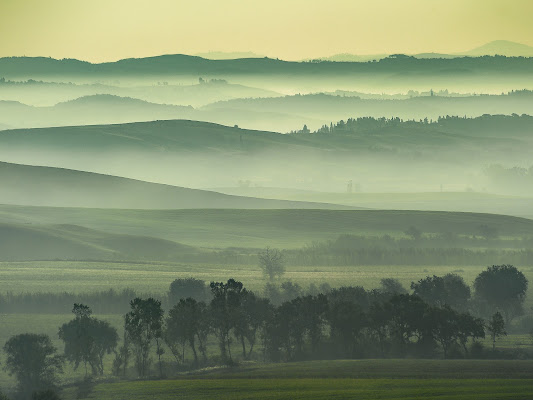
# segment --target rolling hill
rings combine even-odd
[[[64,102],[48,107],[35,107],[12,101],[0,101],[0,121],[4,124],[19,128],[31,128],[57,126],[100,124],[125,123],[133,121],[151,121],[157,119],[189,118],[194,115],[194,108],[162,104],[156,104],[137,99],[110,95],[91,95]]]
[[[0,223],[0,252],[2,261],[60,260],[167,260],[195,252],[193,248],[160,238],[119,234],[111,234],[74,225],[58,225],[12,224]]]
[[[218,79],[197,81],[193,84],[188,83],[170,84],[166,81],[150,84],[139,82],[133,86],[122,86],[114,81],[106,84],[98,83],[83,83],[79,84],[62,82],[38,81],[32,79],[23,81],[0,80],[0,100],[9,101],[17,101],[22,103],[39,107],[49,107],[61,102],[65,102],[86,96],[101,95],[110,95],[133,98],[159,104],[201,106],[217,101],[239,98],[247,98],[281,96],[277,92],[233,83]]]
[[[145,182],[126,178],[58,168],[0,163],[0,180],[2,187],[0,194],[0,203],[7,204],[62,207],[116,208],[127,209],[163,209],[218,208],[249,209],[276,208],[327,208],[346,209],[347,207],[321,203],[311,203],[249,198],[222,194],[213,192]]]
[[[0,131],[0,160],[17,164],[44,165],[125,177],[183,187],[201,188],[246,186],[281,187],[330,192],[345,191],[348,180],[361,185],[365,192],[416,192],[439,191],[442,184],[446,191],[487,190],[489,184],[483,171],[491,164],[509,165],[509,152],[513,154],[513,165],[531,166],[530,150],[533,140],[533,116],[481,116],[474,119],[446,118],[431,122],[376,119],[365,118],[340,122],[327,131],[287,134],[243,129],[202,122],[183,120],[158,121],[126,124],[11,130]],[[494,193],[509,194],[507,188]]]
[[[160,210],[138,210],[38,207],[0,205],[0,222],[11,224],[32,224],[43,225],[60,224],[77,225],[111,233],[160,238],[187,245],[207,248],[244,247],[251,248],[262,248],[269,246],[283,248],[296,248],[318,241],[335,239],[342,234],[402,235],[407,228],[413,225],[425,233],[452,233],[473,235],[478,234],[480,225],[495,226],[502,236],[533,236],[533,220],[500,215],[471,213],[424,211],[364,210],[320,210],[289,209],[270,210],[216,209]]]

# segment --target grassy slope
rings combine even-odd
[[[316,202],[324,202],[377,209],[427,210],[479,212],[520,216],[533,216],[533,199],[528,197],[508,196],[474,192],[429,192],[407,193],[332,193],[263,187],[252,187],[244,188],[237,187],[233,188],[213,188],[212,190],[223,193],[242,196],[248,196],[264,198]]]
[[[213,192],[146,182],[112,176],[58,168],[30,166],[0,162],[0,179],[3,189],[0,193],[0,203],[44,206],[73,207],[153,209],[218,208],[260,209],[265,208],[346,208],[342,206],[329,205],[320,203],[312,204],[297,202],[259,199],[234,196]]]
[[[337,210],[289,210],[285,209],[271,210],[200,209],[180,210],[126,210],[38,207],[30,207],[2,205],[0,209],[0,222],[13,223],[58,224],[72,224],[115,233],[159,237],[189,245],[197,245],[203,247],[223,247],[232,246],[261,248],[268,245],[286,248],[301,246],[315,240],[334,238],[343,233],[402,234],[409,226],[414,226],[427,233],[452,232],[459,234],[476,234],[481,224],[497,227],[502,236],[533,235],[533,221],[527,219],[500,215],[467,213],[420,211]]]
[[[26,260],[87,259],[124,259],[159,260],[171,258],[183,253],[192,252],[192,248],[165,239],[148,237],[106,233],[74,225],[25,225],[0,223],[0,253],[3,260],[11,260],[22,261]]]
[[[410,149],[413,145],[443,147],[460,145],[479,147],[483,145],[519,145],[523,139],[528,139],[533,125],[533,117],[487,116],[469,120],[459,120],[448,123],[436,124],[414,124],[407,122],[398,126],[391,126],[379,128],[360,125],[361,131],[341,133],[313,135],[305,134],[289,135],[277,133],[236,128],[211,123],[185,120],[174,120],[130,123],[111,125],[76,126],[48,128],[10,130],[0,131],[0,144],[11,148],[30,149],[34,148],[76,151],[85,151],[96,150],[108,152],[112,151],[179,152],[217,152],[223,154],[253,153],[266,150],[285,151],[290,152],[315,149],[344,151],[358,149],[368,151],[368,147],[384,143]],[[258,99],[254,102],[280,102],[284,99]],[[326,96],[318,96],[317,107],[321,107],[321,98]],[[285,110],[287,106],[282,104],[280,110]],[[248,103],[253,100],[247,99],[241,102]]]

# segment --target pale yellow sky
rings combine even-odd
[[[533,0],[182,0],[0,0],[0,56],[50,56],[56,58],[68,57],[98,62],[124,58],[176,53],[188,54],[211,51],[251,51],[273,57],[296,59],[324,56],[340,53],[369,54],[385,53],[458,52],[468,50],[494,40],[504,39],[533,45]]]

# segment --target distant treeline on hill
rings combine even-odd
[[[444,116],[440,117],[436,120],[425,119],[421,120],[405,120],[397,117],[389,118],[384,117],[380,118],[368,117],[350,118],[345,121],[343,120],[328,125],[324,125],[316,131],[312,132],[305,126],[302,130],[296,131],[292,131],[291,134],[324,134],[333,133],[337,134],[358,133],[368,133],[381,131],[388,128],[433,129],[442,129],[446,131],[466,131],[471,135],[491,133],[498,130],[515,132],[516,131],[521,132],[525,129],[530,129],[533,125],[533,117],[529,115],[514,115],[485,115],[474,118],[469,118],[465,116]],[[533,94],[533,92],[528,91],[522,91],[528,94]]]

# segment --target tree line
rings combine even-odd
[[[323,285],[324,293],[301,295],[277,304],[246,289],[242,283],[233,279],[208,284],[193,278],[175,280],[171,286],[171,306],[166,313],[159,299],[136,297],[129,302],[129,311],[124,314],[123,336],[121,341],[117,329],[105,321],[93,317],[90,306],[77,303],[71,308],[75,318],[58,328],[58,336],[65,346],[60,356],[47,335],[23,334],[11,337],[4,346],[6,370],[17,378],[19,392],[27,398],[33,391],[53,388],[65,362],[70,362],[76,370],[82,365],[86,375],[103,375],[106,355],[113,355],[112,372],[118,376],[131,375],[132,367],[137,377],[164,376],[174,370],[221,364],[231,365],[241,360],[253,359],[268,362],[321,359],[413,357],[424,358],[477,358],[497,355],[496,344],[514,318],[522,314],[528,282],[524,275],[512,265],[496,265],[488,268],[476,277],[473,292],[460,276],[454,274],[427,277],[411,284],[411,294],[395,279],[383,279],[380,288],[371,290],[352,286],[331,289]],[[479,341],[489,335],[494,352],[487,352]],[[167,350],[175,361],[173,366],[162,358]]]

